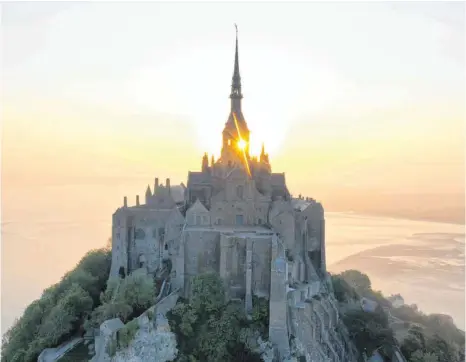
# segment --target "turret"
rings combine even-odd
[[[159,186],[159,179],[157,178],[155,178],[154,187],[154,195],[155,195],[157,190]]]
[[[260,162],[263,163],[267,164],[269,163],[269,159],[268,154],[265,153],[265,146],[263,142],[262,145],[260,157]]]
[[[168,177],[166,180],[166,185],[165,185],[169,194],[171,194],[170,185],[170,180]]]
[[[149,204],[150,200],[152,196],[151,190],[149,185],[148,185],[146,190],[145,197],[145,203],[148,204]]]
[[[202,159],[202,169],[201,167],[202,172],[207,172],[208,170],[209,165],[208,164],[208,157],[207,153],[205,153]]]
[[[265,168],[269,173],[271,172],[271,168],[269,160],[269,156],[265,151],[265,146],[263,142],[261,152],[259,159],[261,166],[261,168]]]

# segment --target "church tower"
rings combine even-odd
[[[238,41],[238,31],[235,23],[236,31],[236,43],[234,67],[230,96],[231,102],[231,108],[229,117],[225,125],[222,135],[223,139],[221,155],[221,159],[225,164],[230,163],[244,163],[249,161],[249,136],[250,132],[247,125],[242,112],[241,101],[243,97],[241,89],[241,80],[239,68]]]

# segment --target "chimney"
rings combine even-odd
[[[136,206],[140,206],[139,195],[136,195]]]
[[[170,180],[168,177],[166,180],[166,189],[167,187],[169,194],[170,192]]]
[[[155,194],[157,189],[159,185],[159,179],[157,178],[155,178],[154,189],[154,194]]]
[[[127,205],[127,198],[128,197],[124,196],[124,206],[126,209]]]

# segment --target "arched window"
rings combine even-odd
[[[168,250],[168,244],[166,243],[164,247],[165,250]]]
[[[144,240],[145,238],[145,233],[143,229],[142,228],[138,228],[135,233],[135,239]]]
[[[121,266],[119,269],[119,274],[120,278],[124,279],[126,275],[124,267]]]

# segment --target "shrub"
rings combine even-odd
[[[134,319],[126,324],[124,327],[117,332],[118,347],[122,349],[128,347],[131,342],[134,338],[139,328],[139,324],[137,319]]]
[[[119,318],[125,323],[137,317],[154,304],[156,292],[154,281],[151,276],[144,274],[132,274],[123,279],[113,279],[109,282],[106,290],[101,295],[102,305],[96,308],[91,314],[90,318],[85,322],[84,326],[87,331],[98,327],[106,320],[114,318]]]

